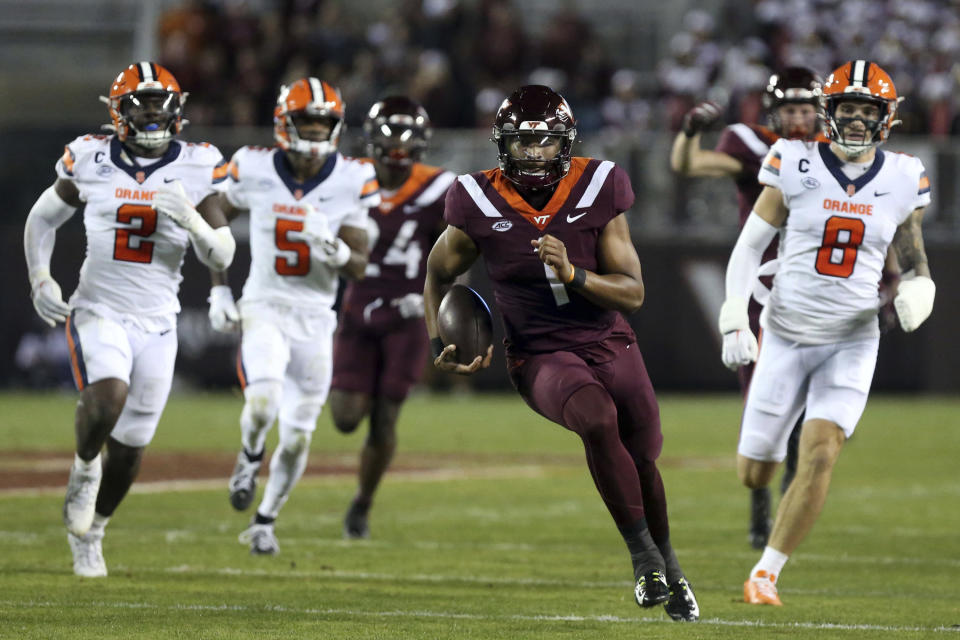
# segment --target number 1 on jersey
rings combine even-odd
[[[838,216],[832,216],[827,220],[825,225],[822,244],[817,253],[816,270],[819,274],[848,279],[853,272],[857,257],[859,248],[864,239],[865,225],[863,220]],[[839,251],[839,261],[834,259]]]

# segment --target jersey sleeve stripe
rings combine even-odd
[[[379,186],[378,182],[376,178],[372,178],[364,184],[361,190],[361,198],[367,197],[379,191]]]
[[[614,167],[614,163],[610,161],[602,161],[595,171],[587,188],[575,208],[582,208],[589,207],[593,204],[603,185],[609,173]]]
[[[919,180],[918,191],[918,195],[922,195],[926,193],[930,192],[930,182],[925,171],[921,176]]]
[[[757,156],[761,156],[767,154],[769,150],[769,145],[762,140],[757,133],[747,125],[742,123],[737,123],[729,126],[730,130],[740,139],[746,147]]]
[[[780,152],[772,151],[765,159],[762,168],[777,176],[780,176],[781,158]]]
[[[64,153],[61,159],[65,170],[68,175],[72,176],[74,175],[75,157],[74,153],[70,150],[69,146],[64,146]]]
[[[228,173],[230,177],[233,181],[239,182],[239,172],[238,165],[235,161],[228,162]]]
[[[419,206],[427,206],[433,203],[445,195],[449,187],[456,180],[456,175],[451,172],[441,172],[433,181],[415,200],[415,204]]]
[[[467,192],[481,211],[486,217],[501,218],[502,215],[484,194],[481,188],[472,175],[466,174],[458,177],[458,180],[463,186]]]
[[[219,164],[213,169],[212,178],[212,182],[215,184],[222,182],[227,178],[230,171],[230,165],[226,160],[221,160]]]

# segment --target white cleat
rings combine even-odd
[[[68,531],[75,536],[80,537],[87,533],[91,526],[94,518],[96,500],[102,476],[102,470],[99,454],[90,472],[83,472],[78,469],[75,461],[71,468],[65,498],[63,510],[63,521]]]
[[[234,509],[241,511],[246,510],[253,502],[256,492],[256,478],[262,464],[263,450],[259,460],[251,461],[248,457],[245,450],[241,450],[229,481],[229,500]]]
[[[99,533],[89,532],[81,538],[68,532],[68,540],[73,556],[73,570],[75,575],[89,578],[106,577],[108,573],[102,553],[102,542],[104,534],[101,530]]]
[[[250,544],[250,553],[253,555],[276,555],[279,551],[279,544],[275,534],[273,524],[251,524],[248,529],[242,532],[238,538],[241,543],[246,544]]]

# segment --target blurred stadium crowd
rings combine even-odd
[[[399,0],[372,21],[361,19],[334,0],[284,0],[263,5],[232,0],[186,0],[163,13],[159,26],[160,62],[170,68],[184,86],[193,89],[189,117],[194,123],[217,125],[269,125],[278,84],[310,73],[340,86],[348,107],[348,125],[359,125],[367,106],[387,92],[403,92],[423,103],[437,127],[489,127],[499,103],[514,87],[526,83],[545,83],[561,91],[575,107],[581,131],[616,130],[678,129],[684,111],[704,97],[728,104],[728,120],[752,123],[762,120],[761,92],[772,69],[798,63],[824,72],[851,58],[872,58],[890,72],[906,101],[902,106],[903,132],[939,135],[960,134],[960,62],[960,0],[728,0],[716,14],[697,9],[685,14],[680,31],[668,37],[656,70],[619,66],[587,14],[561,2],[538,37],[525,28],[520,0]]]

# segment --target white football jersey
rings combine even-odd
[[[301,184],[295,179],[280,148],[248,147],[239,149],[232,158],[227,197],[234,206],[250,211],[251,269],[242,292],[242,302],[270,302],[305,308],[330,309],[335,301],[338,275],[336,270],[313,258],[311,246],[301,233],[306,210],[302,205],[307,203],[326,216],[329,230],[335,237],[343,225],[365,230],[367,226],[367,208],[379,205],[381,201],[374,166],[334,153],[316,176]]]
[[[196,204],[216,191],[222,191],[227,183],[228,165],[217,148],[206,143],[195,144],[173,141],[165,155],[158,159],[145,159],[131,156],[115,136],[85,135],[69,143],[56,166],[57,177],[74,182],[85,205],[83,215],[87,246],[77,289],[70,298],[70,305],[76,308],[105,309],[141,317],[162,316],[179,312],[178,289],[182,280],[181,267],[189,240],[188,232],[166,216],[158,213],[150,207],[157,188],[164,183],[180,181],[191,201]]]
[[[898,226],[915,210],[930,203],[929,184],[921,160],[904,154],[880,150],[866,172],[852,180],[842,171],[843,163],[830,150],[828,144],[781,139],[774,144],[763,163],[758,178],[760,183],[780,189],[789,213],[781,233],[779,263],[769,300],[761,316],[761,326],[789,340],[805,344],[823,344],[837,341],[879,336],[877,313],[879,305],[878,288],[887,251]]]

